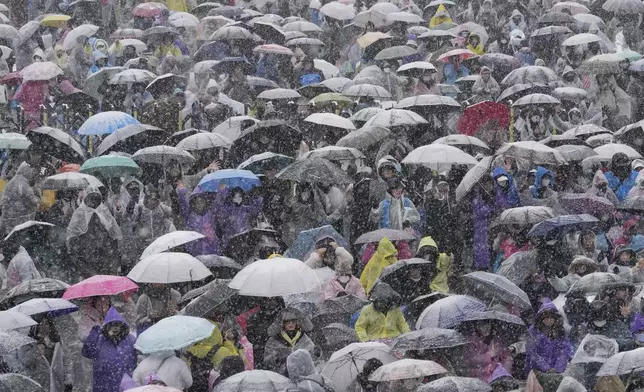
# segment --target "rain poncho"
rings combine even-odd
[[[310,320],[302,320],[304,316],[292,313],[289,309],[286,309],[279,314],[277,319],[268,330],[269,338],[264,347],[264,366],[269,370],[282,374],[286,374],[286,365],[288,356],[300,349],[308,351],[312,355],[316,346],[307,334],[312,328]],[[281,328],[284,320],[297,320],[298,328],[293,333],[289,334]]]
[[[482,76],[479,76],[474,83],[472,87],[472,93],[476,96],[479,101],[495,101],[498,96],[501,92],[500,87],[494,78],[490,74],[490,76],[487,82],[484,81]],[[490,70],[486,67],[482,67],[481,72],[485,69]]]
[[[370,291],[374,283],[380,276],[383,270],[388,266],[394,264],[397,260],[397,255],[398,253],[396,248],[388,238],[384,238],[379,241],[377,250],[367,264],[361,274],[360,279],[361,284],[367,293]]]
[[[129,333],[116,343],[112,342],[104,335],[103,330],[113,323],[120,323],[129,329],[124,319],[114,308],[110,308],[105,317],[103,328],[96,326],[92,329],[84,344],[82,355],[94,360],[93,373],[93,392],[119,392],[119,385],[124,374],[131,375],[136,366],[136,350],[134,349],[135,337]]]
[[[8,367],[10,372],[20,374],[30,378],[39,383],[45,391],[49,391],[50,385],[50,368],[46,358],[42,355],[38,346],[35,344],[24,346],[13,352],[3,356],[2,358]]]
[[[504,167],[498,167],[493,170],[493,175],[495,195],[495,208],[500,211],[510,208],[520,207],[520,200],[518,191],[514,182],[513,177]],[[506,187],[502,188],[497,181],[502,176],[507,178]]]
[[[627,196],[629,192],[633,187],[636,179],[638,175],[638,172],[632,171],[629,177],[622,181],[618,177],[614,175],[612,171],[605,172],[605,176],[608,181],[608,185],[611,190],[613,190],[619,201],[623,201]]]
[[[408,222],[413,225],[417,224],[420,218],[420,216],[415,206],[411,200],[403,195],[401,198],[394,198],[389,192],[379,206],[379,228],[383,229],[385,228],[399,230],[403,230],[406,222]]]
[[[16,226],[30,220],[34,220],[35,215],[40,202],[40,197],[34,190],[30,184],[35,174],[33,169],[26,163],[23,162],[19,167],[15,175],[6,185],[0,199],[0,207],[2,211],[0,218],[0,229],[7,234]]]
[[[170,351],[151,354],[140,362],[134,371],[132,375],[133,380],[139,385],[145,385],[146,379],[153,373],[163,382],[168,386],[174,388],[181,390],[187,390],[192,384],[192,375],[189,367],[186,362],[176,356],[174,352]]]
[[[355,329],[359,339],[364,342],[373,340],[394,338],[410,331],[409,327],[399,306],[388,306],[388,309],[384,312],[377,310],[373,303],[362,308],[360,315],[355,325]],[[373,301],[383,301],[391,305],[395,302],[400,301],[400,297],[389,285],[383,284],[379,284],[372,295]]]
[[[20,246],[19,250],[9,263],[6,272],[6,286],[8,290],[24,282],[29,280],[42,278],[41,274],[37,270],[31,257],[26,250],[26,249]]]
[[[443,4],[440,4],[436,11],[434,15],[430,20],[429,25],[429,29],[433,29],[443,23],[452,23],[451,17],[449,13]]]
[[[608,181],[604,173],[600,170],[598,170],[593,177],[591,188],[585,192],[600,197],[604,197],[610,201],[615,205],[619,205],[619,200],[612,189],[608,187]]]
[[[296,383],[306,377],[316,373],[314,363],[310,353],[307,350],[299,349],[289,355],[286,360],[286,366],[289,378]]]
[[[514,9],[511,14],[510,19],[508,23],[508,33],[513,31],[518,30],[525,32],[527,28],[527,25],[525,21],[524,15],[518,10]]]
[[[186,245],[187,251],[193,256],[209,254],[220,254],[219,245],[219,241],[215,233],[214,221],[215,213],[212,203],[203,214],[198,214],[191,209],[189,200],[196,195],[188,195],[188,190],[184,187],[178,187],[177,192],[179,203],[180,211],[184,221],[185,230],[190,230],[199,232],[207,237]]]
[[[75,210],[67,230],[67,238],[68,244],[71,239],[88,233],[90,221],[95,214],[98,218],[100,223],[106,231],[110,239],[119,240],[123,238],[121,231],[116,221],[105,204],[101,203],[97,208],[92,208],[83,203]],[[85,199],[91,194],[101,194],[98,188],[94,186],[88,186],[83,194]]]
[[[437,291],[445,293],[449,292],[448,281],[448,277],[451,271],[452,261],[450,257],[445,253],[439,253],[438,259],[436,263],[436,273],[431,282],[430,287],[432,291]],[[437,243],[429,235],[420,240],[418,249],[419,251],[426,246],[434,248],[438,251]]]
[[[221,233],[221,238],[222,248],[224,248],[229,240],[234,236],[255,227],[260,213],[262,212],[262,197],[252,197],[248,202],[237,205],[230,200],[233,196],[226,192],[220,192],[222,194],[216,202],[216,206],[217,210],[215,218],[215,223],[218,229]]]
[[[473,248],[474,258],[473,267],[481,269],[486,269],[490,267],[491,260],[488,242],[488,232],[489,220],[492,218],[493,208],[481,195],[474,198],[472,206],[473,212],[473,227],[474,231],[473,236]]]
[[[534,326],[530,327],[529,331],[529,335],[526,347],[526,355],[525,366],[526,374],[533,370],[537,370],[543,372],[547,372],[553,370],[558,373],[563,372],[567,366],[568,362],[573,357],[573,349],[571,344],[565,335],[557,338],[550,338],[538,330],[537,325],[541,322],[541,318],[546,311],[553,313],[555,318],[561,320],[561,316],[553,303],[549,302],[542,305],[537,314],[537,320]],[[563,332],[563,325],[561,329]]]

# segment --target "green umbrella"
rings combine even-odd
[[[80,169],[80,173],[91,174],[93,175],[98,174],[102,177],[118,177],[130,174],[134,175],[138,173],[140,169],[136,162],[130,158],[121,156],[111,155],[99,156],[101,157],[92,158],[84,162]]]

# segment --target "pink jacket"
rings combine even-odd
[[[491,375],[499,363],[506,369],[512,369],[512,359],[511,354],[508,348],[503,346],[499,340],[493,339],[488,345],[477,334],[473,334],[468,337],[470,343],[465,346],[463,356],[466,362],[465,365],[470,372],[469,377],[474,377],[482,380],[488,382]]]
[[[362,299],[366,299],[366,295],[364,290],[360,283],[360,280],[353,275],[345,287],[337,280],[338,276],[339,275],[335,275],[329,282],[325,288],[323,295],[323,300],[331,299],[337,297],[341,293],[345,293],[348,295],[353,295],[357,297]]]

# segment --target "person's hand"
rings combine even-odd
[[[215,160],[215,161],[212,162],[207,168],[208,173],[211,173],[220,170],[220,166],[219,162]]]
[[[319,257],[322,257],[326,251],[326,248],[320,248],[316,250],[316,254],[317,253]]]
[[[620,306],[620,312],[624,318],[627,318],[630,314],[630,308],[628,304],[623,304],[625,305]]]
[[[332,242],[329,244],[333,249],[334,247],[334,249],[338,247],[338,244],[336,242]]]
[[[177,189],[183,189],[185,188],[185,184],[184,184],[183,180],[179,179],[176,184]]]

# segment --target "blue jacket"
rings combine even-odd
[[[456,80],[462,77],[468,76],[470,75],[470,71],[465,65],[461,64],[458,71],[456,71],[453,64],[449,63],[444,66],[443,71],[445,83],[451,85],[455,84]]]
[[[509,208],[520,207],[520,201],[519,194],[514,182],[511,174],[503,167],[498,167],[494,169],[493,174],[495,194],[495,207],[499,212]],[[503,189],[497,184],[496,179],[502,176],[508,177],[508,189]]]
[[[553,188],[555,179],[554,175],[551,171],[544,168],[545,167],[537,166],[537,172],[535,176],[535,180],[532,187],[529,187],[533,198],[538,199],[538,190],[542,188],[541,184],[542,180],[545,175],[549,175],[551,178],[551,186]]]
[[[389,196],[381,202],[380,207],[380,211],[379,228],[383,229],[384,228],[391,228],[390,211],[390,200]],[[403,196],[403,204],[404,208],[414,208],[413,203],[407,198]]]
[[[608,182],[608,186],[614,191],[619,201],[623,201],[627,196],[632,187],[635,185],[635,181],[639,172],[632,171],[629,177],[623,181],[622,181],[611,172],[613,171],[605,172],[605,176]]]

